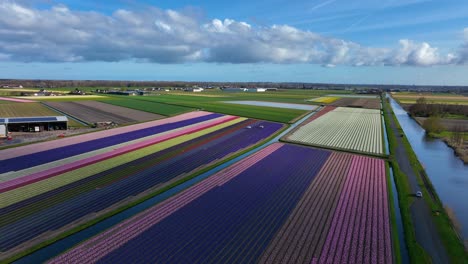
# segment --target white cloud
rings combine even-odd
[[[73,11],[63,5],[54,6],[48,9],[35,9],[23,6],[9,0],[5,0],[0,5],[0,58],[15,61],[116,61],[129,60],[168,63],[199,62],[252,63],[262,62],[273,63],[310,63],[333,67],[337,65],[363,66],[368,65],[409,65],[426,66],[466,62],[468,57],[468,28],[464,32],[467,41],[456,55],[448,54],[442,55],[437,49],[424,42],[419,44],[409,40],[401,40],[398,47],[394,49],[386,48],[366,47],[353,42],[323,36],[286,25],[276,25],[260,27],[253,26],[245,22],[229,19],[205,21],[190,13],[159,9],[152,7],[140,11],[119,9],[110,15],[94,12]]]
[[[429,44],[425,42],[421,43],[416,43],[409,40],[400,40],[400,47],[396,50],[394,52],[392,56],[390,56],[389,64],[406,65],[415,65],[426,66],[444,64],[449,64],[454,62],[453,54],[448,54],[444,56],[440,55],[437,48],[432,48]]]
[[[468,63],[468,27],[466,28],[465,28],[463,32],[464,38],[464,42],[461,46],[458,51],[458,55],[456,58],[458,63],[461,64]]]

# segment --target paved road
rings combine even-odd
[[[449,257],[441,241],[436,227],[432,219],[432,214],[431,210],[423,199],[416,199],[410,207],[413,225],[414,225],[417,243],[418,242],[432,258],[432,263],[449,263]],[[398,163],[401,170],[407,177],[413,193],[414,193],[420,189],[418,184],[416,175],[410,163],[408,154],[405,149],[401,137],[399,137],[399,132],[393,118],[390,114],[391,109],[386,109],[386,116],[390,121],[390,125],[394,135],[396,135],[396,140],[397,146],[396,153],[392,153]]]

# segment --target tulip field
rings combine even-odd
[[[381,113],[380,110],[355,108],[326,106],[326,107],[306,121],[304,125],[293,131],[286,136],[284,140],[298,143],[328,148],[340,150],[345,150],[353,152],[376,155],[383,155],[384,151],[383,146]]]
[[[334,151],[280,143],[274,143],[186,189],[156,205],[122,222],[48,261],[52,263],[276,263],[388,263],[393,262],[385,163],[381,159]],[[4,242],[16,239],[10,235]],[[79,212],[82,207],[74,207]]]
[[[338,100],[339,99],[341,98],[337,97],[333,97],[325,96],[327,97],[312,98],[314,99],[307,100],[307,101],[319,103],[324,103],[329,104],[334,102]]]
[[[151,193],[254,145],[271,136],[282,128],[283,124],[200,111],[196,111],[169,118],[51,141],[2,150],[0,160],[0,259],[9,252],[31,247],[92,219],[103,213],[124,205],[146,194]]]

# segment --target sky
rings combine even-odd
[[[289,0],[187,1],[81,0],[0,0],[0,78],[39,79],[161,80],[200,81],[257,81],[326,83],[468,85],[468,1],[450,0],[354,0]]]

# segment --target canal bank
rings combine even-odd
[[[439,197],[442,203],[452,211],[460,227],[460,233],[464,240],[468,240],[468,207],[465,202],[468,201],[468,164],[464,164],[459,158],[455,156],[453,150],[449,147],[440,139],[434,139],[426,137],[425,130],[413,119],[406,112],[394,99],[390,99],[391,106],[410,144],[433,186]]]
[[[391,154],[398,191],[401,194],[399,198],[410,256],[412,262],[425,263],[429,261],[433,263],[466,263],[467,257],[461,241],[457,236],[452,224],[446,213],[429,180],[423,181],[424,169],[420,164],[416,155],[407,139],[406,131],[401,128],[397,117],[390,108],[391,98],[389,98],[389,103],[385,102],[386,114],[386,120],[391,136],[390,148],[392,149]],[[422,191],[424,198],[418,198],[414,196],[417,191]],[[425,259],[430,256],[431,259]]]

